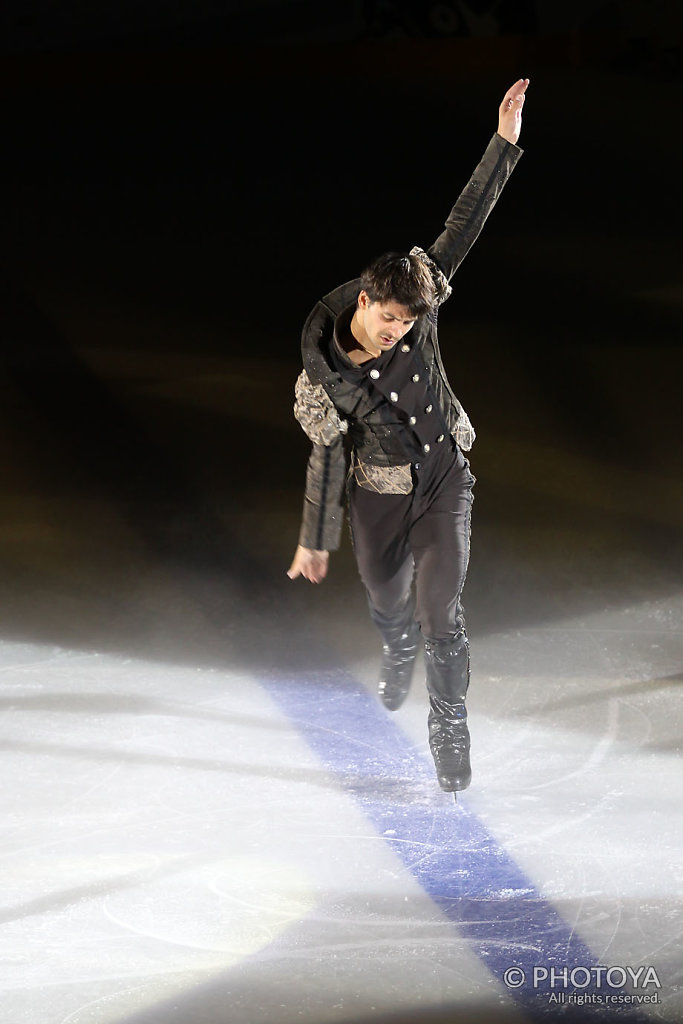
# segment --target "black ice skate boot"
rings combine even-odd
[[[408,694],[412,680],[415,661],[420,642],[420,630],[413,617],[414,607],[412,596],[409,595],[404,608],[396,616],[384,616],[370,605],[370,614],[383,639],[383,656],[378,685],[378,694],[385,707],[392,711],[397,710],[404,702]]]
[[[439,784],[443,790],[454,793],[466,789],[471,782],[470,741],[465,700],[469,682],[469,649],[466,633],[462,629],[452,639],[440,640],[425,640],[425,656],[426,676],[430,702],[430,709],[428,719],[429,741]]]

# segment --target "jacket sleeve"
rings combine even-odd
[[[489,214],[493,208],[523,151],[520,147],[504,139],[496,133],[492,138],[481,160],[451,211],[445,223],[445,229],[430,248],[427,253],[436,263],[447,280],[451,279],[480,233]]]
[[[337,411],[321,385],[313,385],[304,370],[296,381],[294,411],[295,417],[313,444],[307,470],[303,514],[298,544],[311,549],[332,551],[339,547],[343,517],[343,491],[346,472],[346,459],[342,438],[348,428],[347,422],[339,417]]]
[[[307,469],[302,521],[299,537],[299,544],[309,549],[333,551],[339,549],[343,516],[343,493],[346,470],[346,459],[341,436],[328,445],[313,444]]]

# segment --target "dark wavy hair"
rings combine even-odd
[[[380,303],[395,302],[407,308],[412,316],[418,317],[430,311],[436,303],[435,286],[427,265],[417,255],[390,252],[377,257],[362,273],[360,279],[360,289],[366,291],[371,301]]]

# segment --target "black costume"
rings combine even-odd
[[[312,442],[299,544],[318,551],[338,548],[342,518],[342,494],[350,455],[347,491],[353,542],[359,571],[368,594],[371,614],[383,637],[385,661],[379,692],[388,708],[398,708],[407,692],[418,642],[417,623],[424,639],[430,707],[430,740],[441,786],[450,790],[464,789],[469,782],[469,740],[464,703],[469,677],[469,654],[460,599],[467,569],[473,479],[462,451],[470,449],[475,434],[446,377],[437,339],[437,307],[418,319],[408,334],[389,351],[356,366],[338,343],[356,308],[359,280],[338,287],[315,306],[304,327],[302,347],[304,370],[297,382],[295,413]],[[411,250],[429,266],[439,305],[450,295],[449,281],[473,244],[523,150],[496,134],[448,217],[442,233],[428,250]],[[411,592],[414,575],[416,604]]]

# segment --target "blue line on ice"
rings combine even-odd
[[[592,996],[611,994],[624,997],[625,988],[610,988],[594,969],[600,965],[594,955],[471,811],[461,796],[456,806],[451,796],[440,792],[429,755],[423,755],[374,696],[348,672],[261,677],[262,685],[306,740],[325,767],[356,802],[428,894],[471,945],[500,983],[508,967],[520,967],[527,981],[517,989],[507,989],[511,997],[524,1005],[524,1013],[544,1018],[572,1007],[547,1002],[549,994],[563,990],[561,981],[539,980],[536,989],[532,985],[534,967],[572,971],[577,969],[578,990]],[[574,1008],[593,1018],[618,1010],[633,1022],[650,1019],[624,1002],[604,1006],[590,1004]],[[590,970],[590,983],[584,987],[587,974],[581,968]]]

